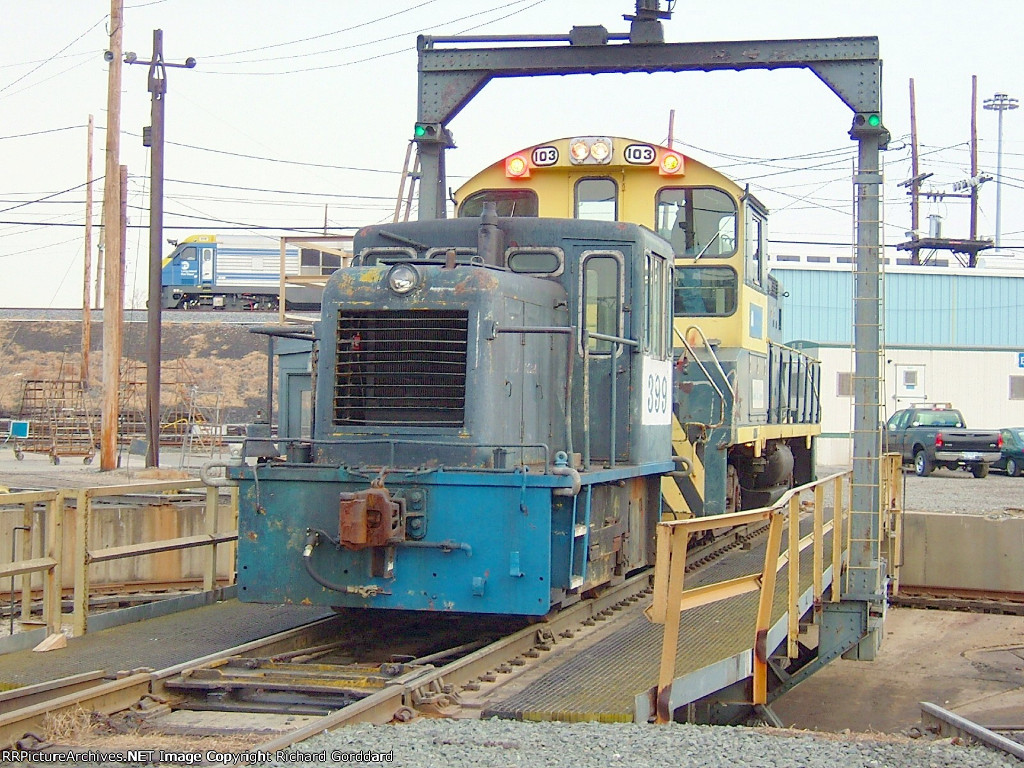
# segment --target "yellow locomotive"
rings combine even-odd
[[[672,244],[674,252],[673,299],[675,362],[673,394],[673,453],[677,468],[661,483],[665,514],[676,517],[725,513],[769,504],[790,486],[814,479],[815,438],[820,432],[820,363],[780,342],[780,287],[766,269],[766,208],[746,190],[715,169],[670,148],[638,140],[606,136],[577,136],[540,143],[509,154],[469,179],[454,193],[458,217],[480,217],[485,202],[495,202],[499,216],[583,219],[635,223],[651,229]]]

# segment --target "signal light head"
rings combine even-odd
[[[423,123],[417,122],[414,127],[414,137],[417,139],[433,139],[438,138],[441,134],[441,128],[440,124],[434,123]]]
[[[870,112],[865,113],[861,112],[855,114],[853,120],[853,130],[862,129],[879,129],[882,125],[880,113]]]

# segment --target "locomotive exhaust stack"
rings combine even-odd
[[[504,233],[498,225],[497,206],[495,202],[489,201],[483,204],[480,226],[477,239],[477,254],[485,265],[503,267]]]

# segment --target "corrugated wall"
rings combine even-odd
[[[885,274],[885,340],[887,345],[923,347],[1019,348],[1024,352],[1024,275],[962,274],[935,274],[923,271],[893,272]],[[807,340],[827,344],[849,344],[852,340],[852,274],[847,270],[775,269],[774,273],[785,292],[782,323],[783,341]]]

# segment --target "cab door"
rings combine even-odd
[[[207,287],[211,286],[214,281],[214,248],[211,246],[201,247],[200,258],[200,284]]]
[[[582,400],[578,401],[588,434],[580,435],[585,442],[589,436],[590,457],[594,461],[609,461],[613,450],[616,462],[626,460],[629,455],[629,391],[633,353],[632,348],[614,340],[631,338],[627,297],[630,293],[630,273],[627,267],[629,254],[622,250],[579,246],[578,253],[580,269],[578,326],[580,330],[577,351],[581,366],[587,365],[589,411],[584,413]],[[581,369],[576,379],[581,382],[581,396],[584,373]]]

